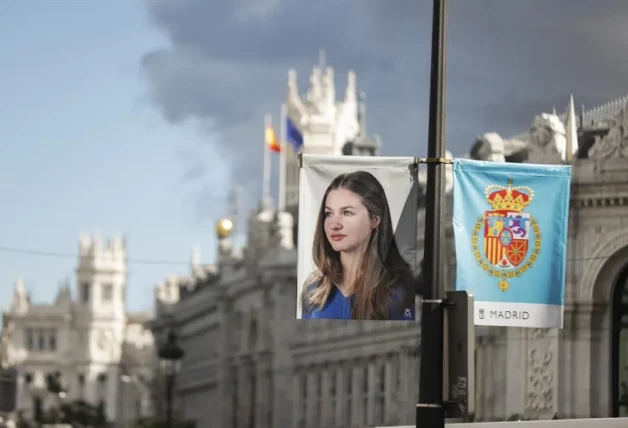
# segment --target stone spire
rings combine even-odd
[[[573,95],[571,95],[568,107],[566,123],[566,141],[565,152],[563,155],[563,160],[568,163],[571,163],[573,160],[573,156],[578,150],[577,122],[577,118],[575,112],[574,102]]]
[[[27,311],[30,302],[26,291],[25,286],[23,279],[21,277],[16,280],[14,287],[13,302],[12,300],[11,311],[14,313],[23,313]]]

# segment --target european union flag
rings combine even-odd
[[[457,261],[456,289],[469,291],[475,299],[474,317],[476,325],[507,326],[545,328],[562,328],[566,266],[571,167],[562,165],[542,165],[477,161],[456,159],[453,166],[454,184],[453,226]]]
[[[286,129],[287,139],[290,144],[292,144],[294,152],[297,153],[303,144],[303,137],[301,133],[294,124],[290,118],[286,117]]]

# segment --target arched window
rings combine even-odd
[[[611,381],[612,389],[612,417],[628,417],[628,263],[623,269],[618,278],[614,288],[613,299],[612,303],[613,307],[612,330],[612,351],[611,355],[612,361]]]
[[[249,335],[249,352],[253,352],[257,349],[258,341],[258,327],[257,322],[255,318],[253,318],[250,324]]]

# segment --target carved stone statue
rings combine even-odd
[[[469,155],[471,159],[499,162],[505,162],[506,158],[518,155],[524,159],[527,159],[530,142],[520,139],[504,140],[498,133],[490,132],[477,137]]]
[[[318,68],[314,68],[311,73],[310,78],[310,86],[309,90],[307,94],[307,100],[313,104],[317,104],[321,101],[322,91],[321,72]]]
[[[326,72],[323,79],[323,95],[325,103],[327,106],[327,108],[334,105],[335,101],[335,94],[334,75],[334,71],[332,67],[327,67]]]
[[[590,159],[597,160],[604,160],[612,158],[621,158],[628,159],[628,109],[622,108],[620,112],[612,119],[608,120],[610,128],[608,134],[603,137],[595,136],[595,142],[588,153]]]
[[[520,161],[526,161],[532,163],[561,163],[566,149],[566,136],[565,127],[557,116],[550,114],[543,114],[535,117],[529,129],[529,133],[517,138],[509,139],[504,139],[498,134],[493,132],[484,134],[477,138],[470,154],[471,159],[503,162],[508,158],[515,158]]]
[[[529,129],[530,141],[528,160],[531,163],[549,163],[553,164],[560,163],[566,150],[566,133],[564,124],[556,115],[544,113],[535,117],[533,122]]]

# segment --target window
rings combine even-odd
[[[40,423],[40,425],[43,420],[43,402],[41,397],[33,397],[33,410],[34,420],[39,423]]]
[[[38,350],[40,351],[44,351],[46,348],[46,337],[45,333],[43,329],[39,329],[38,334]]]
[[[104,373],[100,373],[97,378],[98,386],[98,392],[99,398],[100,400],[104,400],[106,396],[107,379],[107,375]]]
[[[84,392],[85,382],[85,378],[84,374],[79,374],[78,377],[78,395],[80,400],[84,399]]]
[[[56,329],[51,329],[48,336],[48,350],[54,353],[57,349],[57,333]]]
[[[112,284],[102,284],[102,301],[105,302],[111,302],[113,299],[113,289]]]
[[[25,331],[25,346],[28,351],[34,350],[35,344],[34,332],[32,328],[26,328]]]
[[[28,385],[30,385],[31,384],[33,380],[33,376],[32,374],[27,372],[24,376],[24,382]]]
[[[90,285],[88,282],[85,282],[81,283],[81,298],[83,303],[88,303],[90,299]]]

